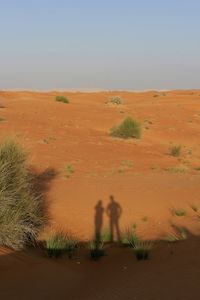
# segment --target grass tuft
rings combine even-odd
[[[133,117],[126,117],[121,124],[111,129],[110,134],[113,137],[117,137],[125,139],[130,138],[135,138],[139,139],[141,136],[142,129],[140,123],[132,118]]]
[[[115,105],[119,105],[123,103],[123,101],[121,97],[117,96],[114,96],[108,99],[110,100],[108,102]]]
[[[55,100],[56,98],[56,101],[64,103],[69,103],[69,99],[64,96],[56,96]]]
[[[180,145],[173,145],[172,147],[171,145],[169,152],[171,156],[178,157],[181,155],[182,146]]]
[[[177,215],[175,216],[181,217],[186,215],[186,211],[187,210],[174,208],[171,210],[172,214],[173,215]]]
[[[65,171],[65,176],[64,174],[65,178],[69,178],[74,172],[74,168],[73,165],[69,164],[67,166],[66,164]]]
[[[138,261],[139,260],[146,260],[148,259],[153,246],[153,243],[150,241],[146,241],[138,240],[134,246],[133,248],[135,255]]]
[[[18,143],[13,140],[7,140],[0,145],[0,245],[8,247],[17,250],[21,250],[28,244],[34,244],[38,234],[46,221],[42,204],[42,198],[37,195],[33,187],[33,179],[28,170],[26,163],[27,157],[25,153]]]
[[[102,241],[96,242],[98,241],[93,240],[89,242],[90,257],[91,259],[96,261],[100,259],[101,257],[105,255],[104,244],[104,242]]]
[[[70,235],[63,233],[65,232],[60,231],[59,232],[52,234],[50,237],[46,242],[46,247],[47,253],[49,257],[53,257],[55,258],[60,257],[66,253],[67,253],[68,257],[71,258],[73,257],[74,253],[78,246],[78,240],[74,238]]]

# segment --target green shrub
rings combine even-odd
[[[56,101],[65,103],[69,103],[69,99],[64,96],[56,96]]]
[[[53,234],[46,242],[46,246],[47,252],[49,257],[55,257],[55,258],[63,255],[66,251],[67,247],[66,236],[64,233],[60,232]]]
[[[131,117],[126,117],[123,122],[119,125],[111,129],[111,133],[110,131],[111,136],[116,137],[127,139],[128,138],[135,138],[139,139],[141,136],[141,126],[139,122],[135,120]]]
[[[15,141],[7,140],[0,145],[0,245],[8,247],[17,250],[23,249],[28,244],[33,244],[40,230],[45,223],[44,211],[42,206],[41,197],[38,196],[33,189],[32,179],[26,165],[26,155],[23,150]]]
[[[73,258],[72,257],[75,251],[78,246],[78,241],[71,236],[61,231],[51,235],[49,239],[46,242],[46,248],[48,256],[56,258],[61,256],[66,253],[67,253],[69,258]]]
[[[123,235],[122,242],[124,244],[126,244],[134,248],[137,243],[139,240],[139,239],[136,233],[135,234],[135,230],[134,228],[132,229],[128,228]]]
[[[105,255],[104,246],[104,242],[102,241],[96,242],[98,241],[92,240],[89,244],[90,255],[91,259],[96,261],[100,259],[101,257]]]
[[[139,260],[147,260],[149,257],[149,255],[152,249],[153,245],[153,243],[149,241],[144,241],[138,240],[134,246],[133,248],[135,255],[138,261]]]
[[[179,208],[181,209],[174,208],[171,210],[172,214],[173,215],[177,215],[175,216],[181,217],[186,215],[186,210]]]
[[[170,155],[175,157],[179,157],[181,154],[182,146],[180,145],[174,145],[170,147]]]
[[[65,171],[65,176],[64,174],[65,178],[69,178],[74,172],[74,168],[73,165],[69,164],[67,166],[66,164]]]
[[[123,101],[121,97],[117,96],[114,96],[110,98],[108,102],[112,104],[119,105],[123,103]]]

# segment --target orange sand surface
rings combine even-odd
[[[186,228],[193,236],[191,241],[178,243],[173,255],[168,247],[160,245],[153,252],[153,258],[146,262],[137,262],[129,249],[111,248],[110,253],[99,263],[90,262],[83,253],[80,265],[78,258],[71,261],[51,261],[43,257],[37,252],[13,253],[3,249],[0,256],[0,294],[2,299],[147,299],[197,299],[196,294],[200,292],[200,265],[198,236],[200,231],[199,213],[192,210],[191,206],[194,205],[200,208],[200,171],[195,169],[200,166],[200,90],[188,91],[146,92],[141,93],[127,92],[98,92],[94,93],[78,92],[63,92],[62,94],[70,99],[70,104],[55,102],[55,96],[62,93],[56,92],[45,93],[24,91],[18,92],[0,91],[0,116],[6,119],[0,123],[0,139],[15,135],[29,153],[29,164],[34,168],[45,183],[45,191],[51,220],[50,229],[46,228],[41,237],[45,236],[53,228],[69,231],[82,240],[90,240],[94,233],[94,207],[100,199],[106,209],[111,194],[123,209],[119,224],[121,231],[136,223],[138,234],[149,239],[159,239],[169,234],[172,230],[172,224]],[[109,129],[122,121],[127,116],[132,116],[141,122],[143,126],[142,138],[125,140],[109,137]],[[169,147],[175,144],[182,144],[182,152],[179,158],[169,155]],[[110,97],[115,95],[122,96],[123,105],[114,105],[106,103]],[[186,214],[182,217],[173,216],[171,212],[172,208],[185,210]],[[74,171],[67,179],[66,170],[68,165],[73,166]],[[109,220],[105,213],[104,218],[104,228],[108,228]]]

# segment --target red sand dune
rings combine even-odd
[[[163,237],[172,231],[171,223],[187,228],[193,236],[198,236],[200,229],[198,214],[191,209],[191,204],[200,207],[200,172],[194,169],[200,165],[200,145],[199,141],[200,123],[200,91],[187,91],[153,92],[138,93],[128,92],[71,93],[69,92],[61,93],[70,99],[69,105],[54,101],[59,92],[40,93],[24,91],[20,92],[0,91],[0,103],[5,107],[0,109],[0,117],[4,117],[5,121],[0,122],[0,138],[15,135],[29,153],[29,162],[47,183],[46,189],[52,227],[70,231],[81,239],[90,239],[94,232],[94,208],[98,200],[102,199],[104,207],[108,205],[111,194],[121,206],[123,210],[119,225],[121,230],[136,223],[139,235],[153,239]],[[0,259],[2,299],[57,299],[138,299],[162,299],[176,299],[198,299],[190,293],[200,291],[197,282],[199,274],[200,259],[198,259],[198,240],[194,237],[191,243],[187,244],[187,251],[182,244],[177,246],[176,256],[171,255],[168,248],[164,250],[156,249],[152,260],[138,265],[127,249],[111,249],[111,254],[104,258],[100,264],[93,264],[84,259],[79,266],[76,261],[68,262],[52,262],[42,257],[37,253],[2,253]],[[109,137],[109,129],[129,115],[139,120],[143,125],[142,139],[123,140]],[[171,144],[181,144],[183,150],[180,157],[169,156],[169,148]],[[106,104],[108,98],[116,94],[123,98],[125,104],[117,106]],[[173,216],[170,211],[173,207],[186,210],[186,215],[182,217]],[[66,165],[72,165],[75,172],[68,178],[64,177]],[[173,173],[166,168],[182,168],[184,172]],[[104,228],[109,226],[108,217],[104,215]],[[53,176],[48,176],[47,170],[53,170]],[[48,234],[49,229],[46,229],[41,238]],[[170,295],[164,293],[164,288],[170,291]],[[47,297],[48,288],[51,296]],[[11,281],[5,280],[8,275]]]

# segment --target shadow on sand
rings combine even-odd
[[[121,241],[121,237],[119,221],[122,214],[122,208],[120,204],[116,201],[113,195],[110,195],[110,199],[109,203],[106,208],[103,207],[103,203],[102,200],[99,200],[96,205],[94,209],[95,209],[94,223],[95,225],[95,238],[97,246],[100,242],[102,234],[104,212],[107,216],[109,220],[109,222],[110,242],[114,242],[116,235],[116,239],[119,243]]]

